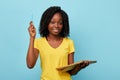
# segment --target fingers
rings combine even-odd
[[[30,21],[30,24],[34,22],[32,21]]]
[[[86,60],[82,62],[79,66],[82,68],[84,68],[89,65],[89,61],[87,60]]]
[[[30,21],[30,23],[28,24],[30,24],[28,28],[28,29],[30,36],[35,36],[36,32],[36,30],[32,21]]]
[[[84,64],[87,66],[89,65],[89,61],[87,60],[83,62],[85,63]]]
[[[30,33],[34,33],[36,31],[34,25],[31,24],[28,29],[28,30]]]
[[[89,61],[87,60],[85,60],[83,61],[75,67],[75,70],[79,71],[80,70],[83,68],[84,68],[89,65]]]
[[[33,29],[35,28],[33,23],[34,22],[30,21],[30,26],[29,27]]]
[[[33,21],[30,21],[29,25],[30,23],[30,26],[34,26],[33,23]]]

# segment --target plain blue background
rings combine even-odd
[[[75,76],[72,76],[73,80],[120,80],[120,27],[120,1],[118,0],[0,0],[0,80],[40,80],[41,69],[40,68],[40,59],[38,59],[36,66],[32,69],[28,69],[26,65],[26,55],[29,42],[29,35],[27,30],[30,20],[33,20],[37,30],[39,25],[40,19],[42,14],[48,7],[56,5],[57,6],[61,6],[61,8],[67,12],[69,16],[70,26],[70,30],[71,34],[70,38],[74,40],[76,52],[75,55],[75,61],[83,60],[83,59],[91,60],[95,60],[99,61],[95,64],[93,64],[82,70]],[[37,32],[37,37],[39,37],[39,35]]]

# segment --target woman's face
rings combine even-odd
[[[63,25],[62,18],[61,14],[59,13],[55,13],[57,14],[54,14],[48,26],[49,35],[51,35],[58,36],[62,30]]]

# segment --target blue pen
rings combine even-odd
[[[33,15],[32,13],[31,20],[33,23]]]

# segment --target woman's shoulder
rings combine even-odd
[[[42,41],[46,38],[44,37],[39,37],[34,39],[36,40],[34,41]]]

